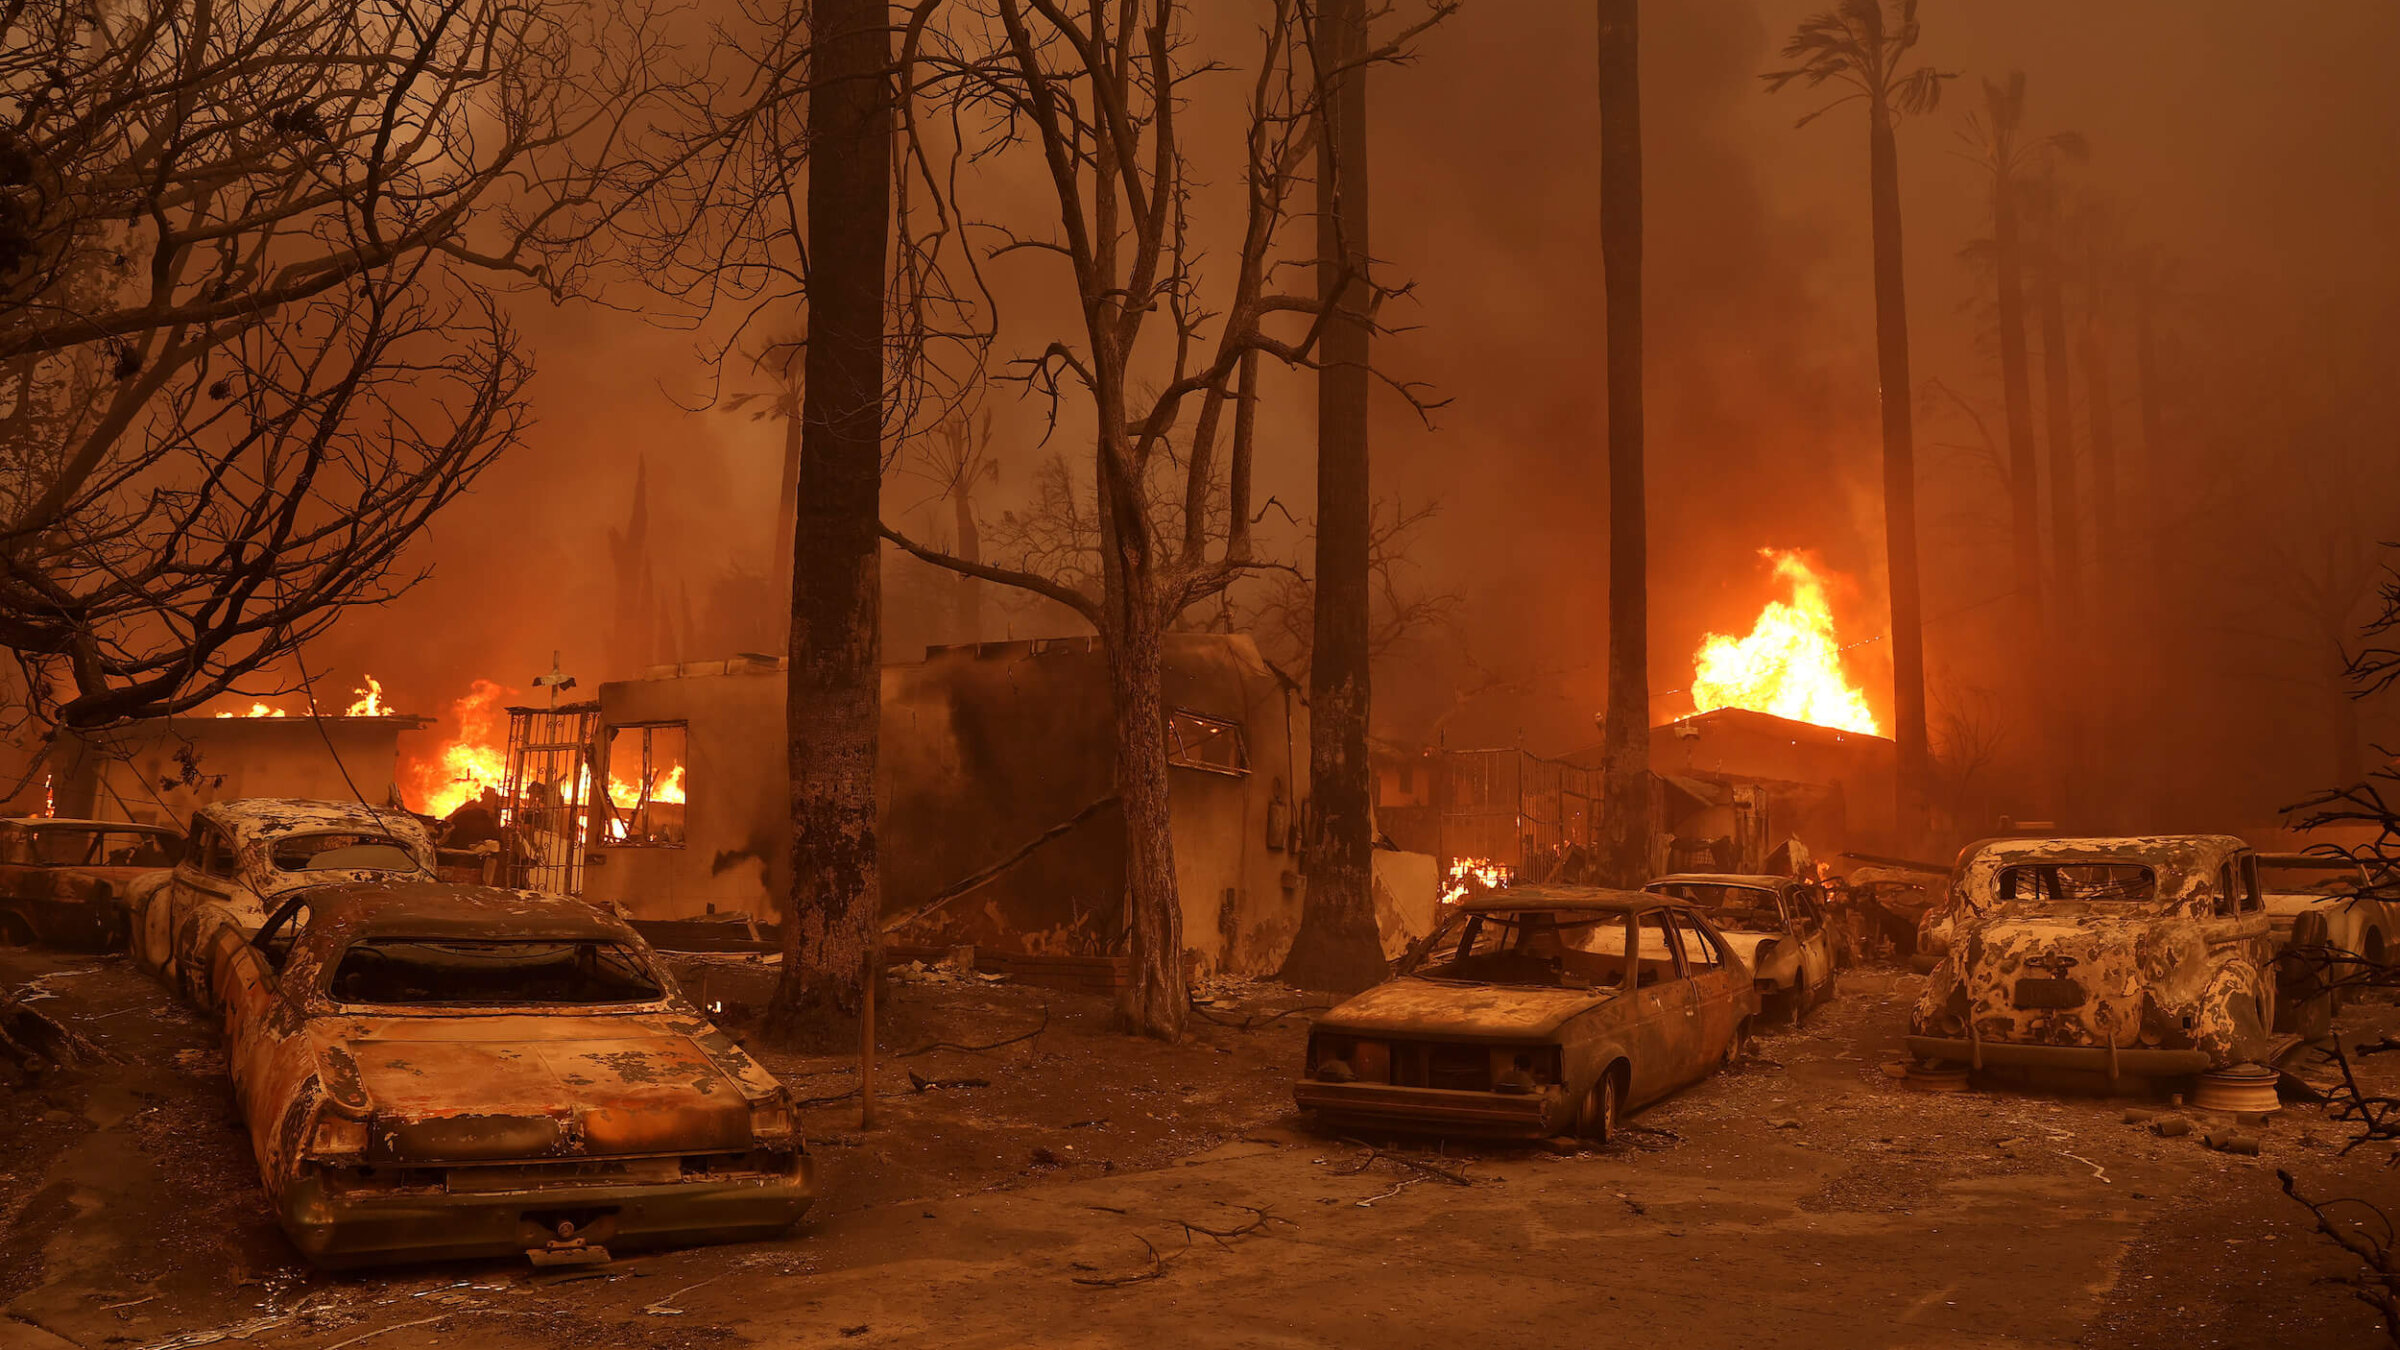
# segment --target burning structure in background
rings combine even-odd
[[[1695,654],[1690,694],[1698,713],[1738,707],[1790,720],[1870,735],[1882,734],[1862,692],[1849,678],[1843,662],[1844,648],[1837,636],[1825,578],[1799,552],[1768,549],[1761,553],[1772,560],[1774,576],[1791,587],[1790,599],[1769,601],[1746,636],[1708,634]]]

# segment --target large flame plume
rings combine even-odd
[[[502,701],[512,692],[489,679],[476,679],[467,694],[452,703],[452,714],[459,726],[458,734],[443,746],[435,757],[412,764],[413,797],[422,813],[443,819],[488,790],[499,794],[506,782],[508,715]]]
[[[1882,734],[1862,692],[1846,677],[1824,578],[1797,552],[1761,550],[1773,562],[1775,576],[1793,588],[1790,601],[1769,601],[1745,637],[1708,633],[1695,655],[1695,672],[1690,691],[1698,713],[1731,706],[1857,733]]]

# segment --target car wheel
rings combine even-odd
[[[1733,1068],[1746,1050],[1750,1029],[1750,1021],[1747,1017],[1737,1020],[1722,1059],[1722,1066],[1729,1070]]]
[[[1804,1023],[1816,999],[1804,967],[1795,972],[1795,981],[1791,994],[1791,1023],[1795,1028]]]
[[[1605,1072],[1586,1096],[1578,1109],[1575,1125],[1577,1135],[1590,1142],[1604,1144],[1611,1143],[1618,1131],[1618,1114],[1621,1108],[1620,1091],[1617,1073],[1612,1069]]]
[[[36,945],[36,937],[27,921],[19,913],[0,911],[0,948],[17,948],[30,947]]]

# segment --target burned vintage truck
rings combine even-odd
[[[130,887],[169,866],[182,850],[182,836],[167,827],[106,821],[39,817],[0,819],[0,945],[42,944],[72,950],[101,952],[123,950],[128,940],[127,898]]]
[[[1949,904],[1926,925],[1926,943],[1934,959],[1906,1041],[1909,1052],[1927,1065],[2006,1066],[2090,1070],[2116,1077],[2176,1077],[2266,1057],[2273,1044],[2277,997],[2273,945],[2254,854],[2242,840],[2228,835],[1986,840],[1962,851]]]

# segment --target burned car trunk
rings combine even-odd
[[[264,1185],[289,1238],[314,1263],[331,1266],[523,1254],[542,1260],[604,1259],[609,1247],[754,1239],[782,1233],[809,1207],[814,1179],[786,1089],[680,996],[646,944],[624,922],[571,898],[414,879],[339,882],[288,894],[250,938],[213,947],[207,982],[224,1019],[229,1067]]]
[[[1616,1130],[1619,1115],[1698,1079],[1737,1055],[1758,1006],[1749,969],[1720,933],[1692,906],[1658,895],[1586,887],[1542,885],[1501,890],[1458,905],[1439,929],[1405,958],[1400,976],[1332,1009],[1314,1024],[1295,1103],[1328,1124],[1527,1139],[1572,1132],[1604,1141]]]
[[[106,821],[35,817],[0,819],[0,945],[45,945],[73,951],[100,952],[124,950],[129,936],[128,898],[137,883],[170,867],[182,849],[182,835],[165,827]]]
[[[2276,999],[2269,928],[2250,849],[2232,836],[2154,836],[2116,839],[1989,840],[1963,852],[1951,910],[1940,917],[1926,989],[1912,1013],[1908,1049],[1921,1060],[1938,1063],[2092,1070],[2118,1077],[2169,1077],[2205,1072],[2262,1056],[2271,1048]]]

